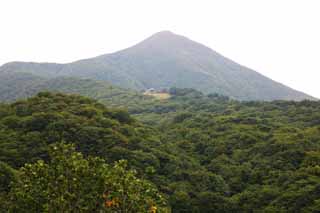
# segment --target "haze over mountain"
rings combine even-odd
[[[142,90],[150,88],[156,88],[156,89],[173,87],[184,88],[193,88],[201,91],[205,93],[218,93],[239,100],[274,100],[278,99],[289,100],[315,99],[308,95],[290,88],[272,80],[223,56],[211,49],[187,38],[167,31],[163,31],[155,34],[134,46],[117,52],[75,62],[66,64],[48,63],[11,62],[0,67],[0,72],[5,73],[26,73],[43,78],[72,77],[106,81],[114,85],[124,88],[136,90]]]

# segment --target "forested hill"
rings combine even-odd
[[[218,93],[239,100],[292,100],[315,99],[307,94],[297,91],[270,79],[223,56],[211,49],[187,38],[167,31],[157,33],[134,46],[121,51],[75,62],[66,64],[48,63],[38,63],[14,62],[8,63],[0,67],[0,73],[10,73],[14,72],[23,73],[27,73],[46,78],[68,77],[83,78],[106,81],[116,86],[136,90],[142,90],[152,88],[158,89],[175,87],[182,88],[194,88],[207,94],[212,93]]]
[[[82,171],[56,177],[69,183],[76,183],[69,190],[73,193],[78,192],[79,198],[76,203],[74,197],[64,194],[66,204],[74,202],[85,208],[89,208],[88,204],[80,202],[82,198],[88,199],[89,203],[107,199],[102,207],[106,212],[113,208],[123,207],[122,196],[111,190],[128,190],[129,201],[136,199],[141,202],[145,212],[153,210],[157,207],[159,212],[167,212],[168,208],[176,212],[320,212],[320,103],[313,101],[292,102],[285,101],[263,102],[239,102],[220,95],[205,95],[195,90],[171,88],[171,99],[153,101],[146,105],[131,105],[133,117],[124,110],[103,105],[95,100],[75,95],[43,92],[29,99],[7,104],[0,105],[0,201],[10,207],[28,206],[38,208],[46,208],[46,204],[56,206],[47,199],[47,193],[63,193],[52,188],[38,188],[47,184],[43,181],[56,182],[45,174],[58,174],[65,170],[60,168],[73,168],[69,171]],[[107,195],[96,194],[96,188],[76,188],[95,177],[89,167],[79,167],[84,160],[60,142],[75,145],[77,151],[81,152],[95,171],[104,171],[105,166],[89,157],[96,156],[111,165],[121,159],[127,160],[129,168],[137,171],[136,176],[141,179],[133,181],[140,191],[133,191],[135,187],[124,185],[125,181],[122,177],[134,178],[130,172],[126,174],[118,164],[106,174],[102,176],[110,188]],[[152,194],[157,188],[165,201],[158,201],[158,194]],[[90,181],[95,187],[100,181]],[[59,201],[60,197],[53,197],[53,201]],[[69,158],[58,153],[68,153]],[[33,163],[19,169],[25,163]],[[141,180],[150,182],[141,185]],[[90,199],[84,195],[90,192]],[[31,194],[34,199],[27,199]],[[45,161],[36,163],[40,159]]]
[[[71,94],[77,94],[92,98],[110,106],[119,106],[127,108],[128,107],[135,106],[139,103],[143,103],[146,104],[153,101],[151,97],[145,96],[140,92],[120,88],[103,81],[70,77],[60,77],[49,79],[31,74],[27,73],[5,72],[0,74],[0,102],[5,102],[9,103],[21,99],[27,98],[33,96],[42,91],[61,92]]]

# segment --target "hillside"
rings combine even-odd
[[[154,102],[154,98],[146,96],[139,92],[134,91],[113,86],[106,82],[88,79],[84,79],[71,77],[64,77],[50,78],[40,77],[30,73],[8,72],[0,73],[0,101],[5,102],[12,102],[21,99],[30,97],[42,91],[61,92],[71,94],[78,94],[95,99],[108,106],[113,107],[122,107],[126,108],[130,111],[133,109],[137,110],[139,106],[151,104]]]
[[[43,82],[43,78],[40,77],[32,74],[27,73],[5,72],[0,72],[0,101],[3,102],[5,101],[8,102],[19,99],[20,98],[25,98],[35,94],[37,93],[32,88],[42,82]]]
[[[136,90],[142,90],[150,88],[154,88],[158,89],[175,87],[180,88],[194,88],[207,94],[212,93],[218,93],[239,100],[293,100],[314,99],[303,93],[294,90],[272,80],[252,70],[238,64],[228,59],[207,47],[182,36],[174,34],[168,31],[164,31],[153,35],[140,43],[134,46],[118,52],[78,61],[66,64],[13,62],[3,65],[0,69],[0,73],[9,72],[16,72],[29,73],[44,78],[71,77],[84,78],[96,80],[106,81],[116,86]]]

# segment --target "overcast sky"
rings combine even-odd
[[[58,62],[63,63],[116,51],[130,46],[159,31],[168,30],[204,44],[231,59],[241,64],[251,68],[275,80],[294,88],[320,98],[320,0],[314,0],[198,0],[73,0],[0,0],[0,65],[7,62],[12,61]]]

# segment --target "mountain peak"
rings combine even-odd
[[[161,31],[154,34],[153,35],[163,36],[168,35],[176,35],[174,33],[168,30],[163,30],[165,31]]]
[[[154,41],[156,40],[157,42],[162,40],[167,40],[165,41],[172,40],[177,40],[183,38],[183,37],[174,33],[170,31],[162,31],[158,32],[154,34],[145,40],[146,41],[150,40]]]
[[[169,49],[177,49],[186,48],[186,47],[191,45],[192,46],[198,43],[191,40],[186,37],[182,36],[183,35],[176,34],[170,31],[161,31],[152,35],[146,39],[136,45],[136,47],[144,48]]]

